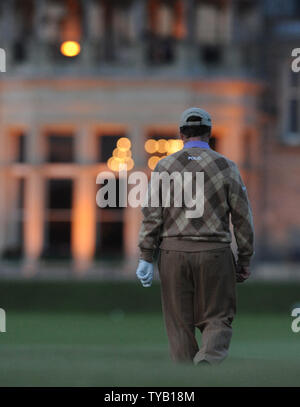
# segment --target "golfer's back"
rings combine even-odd
[[[159,161],[151,177],[149,187],[148,200],[142,210],[143,218],[139,238],[139,246],[141,251],[137,275],[144,287],[150,287],[153,277],[153,263],[155,251],[159,248],[158,266],[161,284],[162,305],[172,359],[178,361],[192,361],[196,364],[203,363],[220,363],[228,353],[232,332],[231,326],[236,310],[235,284],[246,280],[249,275],[249,265],[253,250],[253,220],[246,189],[235,163],[209,148],[209,140],[211,133],[211,118],[208,112],[200,108],[192,107],[183,112],[180,119],[180,133],[184,146],[182,150]],[[231,252],[230,214],[238,247],[238,263]],[[202,334],[202,344],[199,348],[195,334],[195,327],[199,328]],[[188,202],[181,198],[188,196]],[[168,193],[164,197],[164,187]],[[191,203],[197,208],[194,212]],[[180,179],[188,179],[180,183]],[[151,204],[154,196],[155,204]],[[187,185],[192,187],[187,191]],[[165,180],[171,181],[166,185]]]
[[[237,167],[235,163],[222,155],[209,148],[192,147],[181,150],[161,160],[155,168],[154,172],[171,174],[179,173],[183,176],[188,173],[192,174],[193,184],[196,185],[196,174],[202,172],[204,176],[204,209],[201,217],[186,217],[187,208],[183,199],[180,207],[174,205],[151,208],[151,202],[143,210],[145,218],[140,234],[140,248],[147,250],[159,244],[161,248],[172,250],[181,247],[190,247],[188,242],[211,242],[210,247],[217,248],[231,243],[231,235],[229,225],[229,215],[231,214],[239,247],[239,256],[245,260],[253,255],[253,226],[252,215],[245,186],[241,178]],[[153,243],[153,234],[148,232],[153,231],[153,223],[155,216],[157,220],[161,219],[159,241]],[[174,183],[170,183],[170,195],[174,196]],[[147,229],[147,219],[150,223]],[[184,188],[184,182],[181,187]]]

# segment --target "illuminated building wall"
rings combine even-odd
[[[263,66],[260,47],[266,26],[261,18],[263,1],[146,0],[106,1],[102,0],[11,0],[0,4],[0,46],[7,50],[7,71],[0,84],[0,155],[1,163],[0,184],[2,193],[0,197],[0,252],[3,260],[20,258],[33,265],[41,259],[72,259],[78,270],[86,270],[94,260],[107,258],[137,260],[137,237],[141,216],[139,208],[97,208],[95,200],[97,190],[96,177],[99,171],[116,171],[120,163],[126,162],[129,170],[143,170],[149,175],[158,160],[181,147],[178,137],[178,123],[181,112],[189,106],[199,106],[211,112],[213,123],[212,148],[236,161],[247,184],[255,216],[257,242],[262,243],[276,225],[278,210],[272,197],[278,187],[272,171],[276,161],[288,155],[286,166],[292,166],[295,174],[299,167],[294,151],[284,152],[276,143],[273,129],[277,119],[263,105],[262,95],[266,90],[267,80],[261,73]],[[291,207],[278,235],[283,241],[294,217],[298,223],[297,211]],[[284,134],[298,135],[294,118],[290,124],[283,126]],[[285,98],[291,99],[296,86],[294,82]],[[285,122],[284,110],[277,120]],[[290,125],[291,131],[284,131]]]
[[[244,98],[255,98],[260,88],[254,85],[240,82],[213,82],[209,85],[203,81],[180,83],[155,80],[145,83],[141,80],[106,81],[91,79],[45,79],[39,80],[15,80],[11,83],[4,83],[2,89],[2,118],[1,139],[6,151],[2,158],[7,172],[1,180],[4,204],[2,208],[1,246],[4,257],[13,257],[21,253],[28,260],[72,257],[83,266],[96,258],[105,258],[116,255],[131,258],[137,255],[137,233],[140,222],[140,209],[126,208],[98,208],[95,201],[97,189],[96,176],[101,171],[117,171],[119,163],[126,162],[129,170],[142,170],[148,174],[159,159],[181,148],[182,143],[178,139],[178,121],[181,111],[187,107],[186,100],[193,98],[196,104],[206,108],[212,114],[218,150],[241,164],[245,117],[254,114],[241,104]],[[23,216],[14,196],[23,181]],[[228,98],[228,88],[234,89],[235,102],[223,109],[223,98]],[[23,229],[21,234],[15,234],[18,224]],[[209,103],[205,102],[208,96],[216,98]],[[254,132],[256,123],[247,128]],[[117,87],[118,97],[113,96]],[[149,91],[153,96],[148,99]]]

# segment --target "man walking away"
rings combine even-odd
[[[155,251],[159,248],[159,256],[158,265],[161,283],[162,306],[171,355],[174,361],[217,364],[227,356],[232,334],[232,323],[236,310],[236,301],[235,284],[246,280],[250,274],[249,266],[253,250],[254,236],[252,214],[245,186],[235,163],[210,148],[208,143],[211,133],[211,118],[207,112],[198,108],[190,108],[183,112],[180,121],[180,136],[184,143],[183,149],[159,161],[154,171],[158,173],[191,172],[194,182],[197,172],[204,172],[204,212],[200,218],[187,218],[185,205],[165,207],[160,203],[158,207],[151,207],[151,201],[143,209],[143,219],[139,237],[140,259],[136,274],[145,288],[151,286],[153,275],[153,259]],[[229,225],[230,214],[238,249],[238,257],[237,264],[230,247],[231,237]],[[199,328],[202,334],[202,345],[200,350],[195,335],[195,328]],[[170,193],[174,192],[174,184],[170,185]]]

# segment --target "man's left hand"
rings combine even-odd
[[[236,274],[236,282],[241,283],[245,281],[249,278],[251,273],[250,271],[250,267],[244,266],[238,266],[238,268]]]

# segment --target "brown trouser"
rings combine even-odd
[[[161,283],[161,290],[163,311],[166,329],[168,337],[171,356],[174,361],[192,361],[196,364],[203,360],[212,363],[220,363],[227,355],[232,333],[231,325],[236,311],[235,274],[235,263],[231,249],[228,247],[224,248],[198,252],[184,252],[168,250],[161,250],[159,258],[159,271]],[[202,334],[202,345],[200,350],[195,335],[195,327],[199,328]]]

